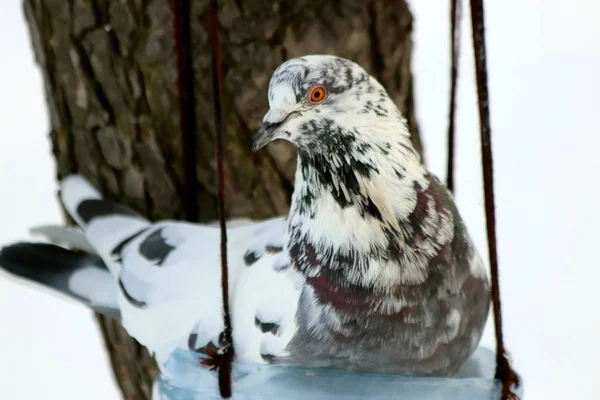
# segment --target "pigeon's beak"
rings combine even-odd
[[[273,140],[277,138],[276,132],[278,127],[289,117],[289,113],[280,109],[270,109],[263,119],[263,124],[253,139],[253,144],[252,148],[254,152],[259,150]]]

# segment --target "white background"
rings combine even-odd
[[[600,203],[598,111],[600,87],[599,2],[544,0],[486,1],[486,15],[497,200],[500,265],[506,341],[517,369],[524,376],[527,399],[598,399],[597,374],[600,357],[598,304]],[[9,399],[119,399],[98,331],[90,312],[72,302],[0,274],[0,398]],[[35,63],[19,0],[0,1],[0,187],[0,244],[28,238],[27,228],[36,224],[61,222],[56,199],[55,168],[47,135],[49,130],[40,72]],[[415,50],[413,62],[418,117],[425,143],[428,166],[438,175],[444,177],[447,104],[449,85],[449,1],[413,0],[410,5],[415,15]],[[468,14],[465,14],[458,109],[458,151],[457,202],[482,254],[486,254],[476,103]],[[493,327],[489,323],[482,343],[493,346]]]

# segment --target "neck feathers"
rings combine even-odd
[[[328,284],[343,288],[363,288],[370,292],[389,293],[400,285],[422,283],[428,276],[427,265],[441,247],[453,239],[453,213],[444,208],[448,195],[444,188],[426,172],[410,143],[410,137],[400,134],[392,138],[374,139],[368,142],[362,141],[364,134],[331,139],[334,143],[309,151],[299,150],[295,188],[290,213],[288,233],[289,248],[297,268],[311,279],[328,275]]]

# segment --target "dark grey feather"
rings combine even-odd
[[[160,228],[155,231],[145,238],[139,246],[139,251],[142,256],[160,266],[164,262],[167,257],[175,248],[166,242],[165,238],[161,234],[164,228]]]
[[[141,216],[128,207],[116,202],[98,199],[89,199],[81,202],[77,207],[77,213],[79,216],[86,224],[95,218],[107,216],[120,215],[141,218]]]
[[[77,251],[68,250],[52,244],[42,243],[17,243],[3,248],[0,252],[0,267],[6,271],[21,278],[42,284],[68,296],[84,304],[102,314],[113,318],[120,319],[120,311],[116,308],[110,308],[93,304],[90,299],[74,292],[69,286],[69,278],[81,268],[96,268],[109,273],[100,257]]]

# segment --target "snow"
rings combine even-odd
[[[593,398],[600,349],[596,337],[600,324],[595,304],[595,285],[600,278],[596,250],[600,217],[594,208],[600,204],[600,186],[594,181],[600,168],[600,140],[596,120],[597,95],[600,91],[600,53],[596,49],[600,26],[594,22],[600,11],[600,3],[577,0],[566,4],[557,0],[507,0],[500,2],[486,1],[487,36],[494,148],[500,268],[506,342],[519,372],[525,377],[526,399]],[[5,377],[0,388],[0,398],[37,399],[120,399],[92,313],[75,303],[34,286],[18,284],[5,275],[0,275],[0,376]],[[5,54],[0,67],[0,119],[4,133],[0,134],[0,181],[4,187],[0,201],[0,244],[28,238],[27,230],[31,225],[62,222],[56,200],[55,168],[47,135],[49,129],[41,76],[35,64],[19,0],[0,2],[0,47]],[[428,165],[440,176],[444,177],[447,98],[449,89],[448,0],[409,1],[415,16],[415,52],[413,60],[418,118],[424,138]],[[487,255],[479,154],[478,126],[468,13],[465,9],[458,105],[457,203],[482,253]],[[484,335],[483,344],[494,346],[491,322]]]

